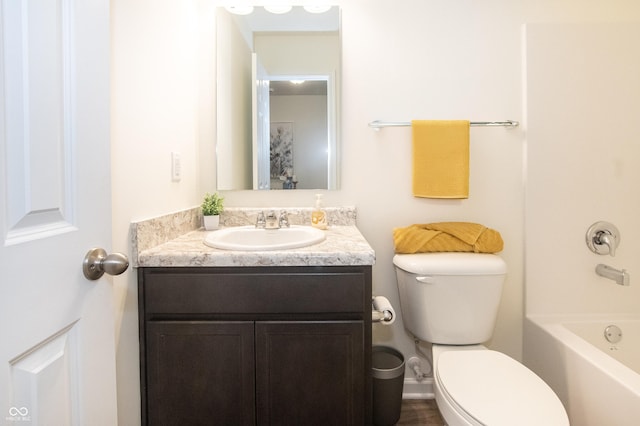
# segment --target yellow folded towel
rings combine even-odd
[[[413,193],[414,197],[439,198],[468,198],[469,190],[469,121],[459,120],[438,121],[434,120],[413,120],[412,124],[413,144]]]
[[[496,253],[502,251],[504,243],[499,232],[479,224],[466,222],[442,222],[426,224],[416,224],[403,228],[394,228],[393,233],[394,244],[396,253],[446,252]]]

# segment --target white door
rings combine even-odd
[[[0,425],[116,425],[115,360],[111,281],[106,275],[94,282],[84,278],[82,270],[83,257],[93,247],[110,248],[111,234],[109,112],[109,0],[0,0],[0,298]]]
[[[252,80],[253,84],[252,93],[252,141],[253,163],[253,189],[259,189],[261,190],[270,189],[270,127],[269,78],[265,69],[258,57],[256,53],[252,53]]]

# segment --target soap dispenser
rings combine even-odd
[[[327,224],[327,219],[325,210],[323,209],[322,194],[316,194],[316,198],[315,205],[312,211],[311,218],[311,223],[313,227],[320,229],[327,229],[328,225]]]

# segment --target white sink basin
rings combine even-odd
[[[253,226],[232,227],[214,231],[208,234],[203,243],[214,248],[229,250],[246,251],[259,251],[280,250],[304,247],[319,243],[325,239],[325,233],[322,231],[309,226],[297,226],[293,225],[289,228],[284,228],[269,230],[256,228]]]

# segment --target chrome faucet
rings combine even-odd
[[[274,211],[270,211],[266,216],[266,220],[265,229],[277,229],[279,228],[278,219],[276,216]]]
[[[278,218],[274,211],[269,211],[267,215],[263,212],[258,213],[258,214],[255,226],[256,228],[267,229],[271,230],[272,229],[289,228],[290,224],[286,210],[281,210]]]
[[[280,212],[279,221],[279,227],[282,228],[288,228],[291,226],[290,225],[287,213],[285,210],[281,210]]]
[[[598,264],[595,271],[599,275],[606,278],[614,280],[617,284],[625,286],[630,286],[630,278],[629,274],[625,269],[619,270],[604,264]]]

